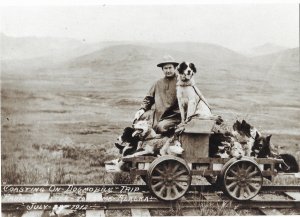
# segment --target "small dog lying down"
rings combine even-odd
[[[149,155],[153,156],[174,155],[181,155],[184,150],[181,146],[180,142],[174,138],[162,137],[153,130],[149,125],[147,121],[139,121],[131,127],[126,127],[124,130],[122,135],[118,137],[117,141],[115,145],[119,150],[122,157],[119,159],[115,159],[105,163],[111,169],[107,169],[111,172],[129,171],[130,167],[130,163],[122,161],[122,158],[126,158],[132,157]]]
[[[208,104],[204,97],[200,91],[195,85],[195,82],[193,76],[197,71],[195,66],[193,63],[183,62],[178,66],[177,86],[176,89],[179,107],[181,115],[181,123],[183,124],[187,122],[194,116],[206,118],[212,115]]]
[[[252,152],[251,156],[254,156],[258,158],[266,158],[271,157],[279,159],[283,159],[284,163],[279,163],[275,165],[275,169],[279,172],[294,173],[298,173],[299,171],[299,167],[298,163],[296,159],[293,155],[289,154],[279,154],[270,140],[271,139],[271,135],[265,137],[263,136],[256,138],[254,144],[252,148]]]

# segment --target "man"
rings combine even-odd
[[[165,56],[162,62],[157,65],[157,67],[161,67],[165,77],[161,79],[154,83],[154,85],[152,86],[144,99],[140,109],[136,112],[135,116],[135,120],[142,119],[151,119],[153,128],[157,133],[161,134],[165,134],[169,132],[173,129],[180,123],[181,119],[178,103],[176,95],[176,68],[179,64],[170,56]],[[153,114],[151,114],[151,109],[154,104],[155,108]]]

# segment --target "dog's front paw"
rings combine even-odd
[[[175,130],[175,135],[177,135],[177,136],[182,133],[185,129],[185,127],[183,126],[178,126]]]
[[[122,159],[125,159],[130,158],[135,156],[133,155],[126,155],[128,156],[123,156]]]
[[[181,123],[177,125],[177,129],[180,128],[184,127],[186,124],[186,122],[181,122]]]

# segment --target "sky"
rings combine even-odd
[[[74,5],[56,6],[1,6],[1,32],[10,36],[21,37],[25,36],[56,37],[64,37],[73,38],[89,42],[110,41],[133,41],[164,42],[185,41],[213,43],[237,50],[254,47],[267,43],[272,43],[290,48],[299,46],[299,5],[295,3],[285,4],[281,3],[265,4],[250,3],[244,4],[234,3],[230,4],[192,4],[136,5],[132,4],[128,5],[108,4],[78,6]]]

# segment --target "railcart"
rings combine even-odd
[[[152,194],[159,199],[166,201],[172,201],[181,198],[189,189],[193,175],[200,175],[206,178],[212,184],[216,186],[216,190],[220,189],[229,196],[236,200],[249,200],[258,194],[263,184],[264,177],[270,180],[277,174],[275,167],[275,163],[282,163],[282,160],[273,158],[252,158],[248,157],[236,158],[215,158],[209,157],[209,141],[215,121],[211,120],[207,120],[193,119],[185,126],[185,130],[180,134],[179,139],[185,151],[181,157],[178,157],[169,155],[157,157],[147,156],[142,156],[122,159],[131,165],[130,174],[134,179],[138,174],[145,180]],[[211,177],[217,177],[215,180]]]

